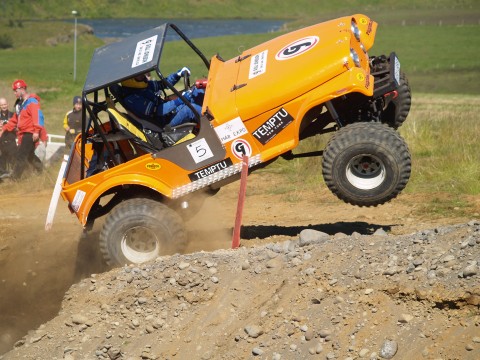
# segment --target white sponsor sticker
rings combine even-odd
[[[214,156],[208,144],[205,139],[206,138],[202,138],[188,145],[187,147],[193,159],[197,164]]]
[[[262,74],[266,72],[267,60],[268,50],[266,50],[262,52],[251,57],[249,73],[249,79],[251,79]]]
[[[287,60],[300,55],[310,50],[318,44],[319,40],[319,36],[310,36],[295,41],[289,44],[280,50],[276,55],[276,60]]]
[[[78,190],[76,193],[71,205],[73,210],[77,213],[81,205],[82,204],[86,194],[84,191]]]
[[[400,86],[400,62],[398,58],[396,57],[395,56],[394,65],[394,76],[398,86]]]
[[[157,35],[156,35],[149,38],[139,41],[137,44],[132,64],[132,68],[136,67],[149,62],[153,59],[153,56],[157,39]]]
[[[231,146],[231,150],[234,156],[239,159],[242,160],[244,156],[251,157],[252,152],[252,148],[248,141],[247,141],[243,139],[238,139],[234,141],[233,141]]]
[[[215,128],[216,132],[223,145],[224,144],[235,139],[248,133],[248,131],[240,117],[238,117],[229,121]]]

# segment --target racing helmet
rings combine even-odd
[[[147,81],[148,81],[145,75],[140,75],[133,78],[128,79],[121,82],[121,85],[125,87],[141,89],[146,88],[148,85]]]

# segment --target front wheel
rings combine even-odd
[[[330,190],[340,199],[353,205],[362,206],[375,206],[383,204],[396,197],[405,187],[409,180],[411,169],[411,159],[407,144],[394,129],[379,123],[355,123],[340,129],[334,134],[327,145],[323,155],[323,177]]]
[[[100,234],[100,249],[106,264],[113,266],[121,266],[127,264],[138,264],[153,260],[159,256],[172,254],[184,251],[187,245],[187,238],[183,223],[179,215],[165,205],[154,200],[143,198],[127,199],[115,207],[107,217]]]

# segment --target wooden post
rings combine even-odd
[[[232,249],[237,249],[240,245],[240,233],[242,222],[242,218],[245,199],[246,193],[246,188],[248,172],[248,164],[249,160],[248,156],[244,155],[242,159],[242,167],[240,183],[240,187],[238,199],[236,217],[235,222],[232,239]]]

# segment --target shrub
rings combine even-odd
[[[0,37],[0,49],[5,49],[12,48],[13,46],[13,41],[11,37],[9,35],[5,34],[1,34]]]

